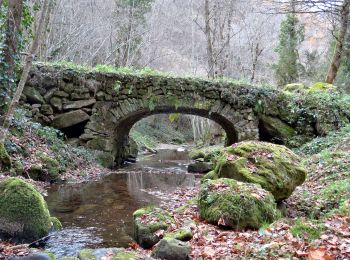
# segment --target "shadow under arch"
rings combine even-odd
[[[238,142],[238,135],[234,123],[226,118],[222,115],[218,113],[208,111],[208,110],[199,108],[181,107],[176,108],[172,106],[157,106],[152,110],[145,108],[140,109],[129,113],[119,120],[114,130],[114,137],[115,143],[114,143],[116,158],[123,158],[125,148],[129,145],[129,135],[130,131],[134,124],[143,119],[149,116],[159,114],[163,114],[176,113],[199,116],[212,120],[221,126],[224,130],[226,134],[226,146],[230,145],[234,143]],[[117,162],[118,165],[122,162]]]

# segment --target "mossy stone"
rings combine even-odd
[[[60,258],[59,260],[81,260],[77,257],[62,257],[64,258]]]
[[[9,154],[8,154],[4,144],[2,143],[0,143],[0,171],[5,170],[10,170],[12,162],[10,157]]]
[[[304,84],[302,83],[290,83],[292,84],[288,84],[283,87],[283,91],[293,93],[302,93],[306,91],[306,88]]]
[[[308,91],[309,93],[320,92],[332,92],[337,91],[337,87],[331,84],[323,82],[318,82],[309,87]]]
[[[170,213],[162,209],[154,207],[147,207],[138,210],[133,213],[134,225],[134,238],[137,243],[142,247],[146,249],[150,248],[157,243],[160,239],[155,233],[156,231],[161,230],[166,230],[169,226],[174,220]]]
[[[41,194],[31,185],[20,179],[15,177],[13,178],[9,178],[0,183],[0,234],[5,238],[9,238],[14,241],[22,242],[26,241],[31,242],[48,235],[50,229],[52,224],[51,223],[50,215],[45,201]]]
[[[157,259],[178,260],[185,260],[189,259],[190,249],[190,245],[186,242],[180,241],[176,239],[168,238],[164,238],[156,245],[153,251],[151,256]]]
[[[61,230],[63,227],[61,223],[58,218],[54,217],[52,217],[50,218],[51,222],[52,226],[51,224],[53,230],[56,231]]]
[[[214,145],[216,146],[211,146],[195,149],[191,151],[189,155],[191,159],[199,161],[197,160],[200,160],[206,162],[210,162],[219,152],[223,147],[220,145]]]
[[[289,125],[278,118],[269,116],[261,115],[259,125],[262,130],[271,140],[285,144],[287,144],[289,139],[293,138],[296,134],[296,131],[290,126]]]
[[[32,164],[29,169],[28,172],[29,177],[34,180],[41,181],[45,181],[45,179],[46,179],[44,175],[45,175],[43,171],[43,166],[40,164]]]
[[[184,227],[179,229],[174,231],[175,232],[168,233],[163,237],[165,238],[172,239],[176,239],[182,241],[188,241],[192,239],[193,235],[191,229],[188,227]]]
[[[19,160],[17,160],[13,162],[13,169],[16,175],[19,176],[23,175],[24,171],[24,167],[23,163]]]
[[[40,154],[40,159],[45,169],[46,167],[47,171],[47,176],[46,180],[52,182],[57,181],[59,178],[60,169],[60,165],[58,161],[44,154]]]
[[[300,158],[293,152],[285,146],[273,144],[265,142],[251,141],[247,141],[235,144],[222,150],[220,155],[215,162],[215,175],[211,172],[212,178],[231,178],[239,181],[259,184],[263,188],[271,192],[274,196],[276,201],[280,201],[289,197],[298,185],[300,185],[305,181],[307,173],[300,163]]]
[[[239,230],[243,230],[247,228],[258,229],[266,223],[271,223],[281,217],[280,213],[277,209],[277,206],[271,193],[263,189],[258,184],[238,182],[238,181],[232,179],[221,178],[216,180],[206,180],[201,186],[199,198],[199,211],[201,217],[211,223]]]

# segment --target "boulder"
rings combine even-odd
[[[232,228],[236,230],[243,230],[248,228],[257,229],[267,223],[271,223],[276,220],[281,216],[273,197],[271,193],[261,188],[261,186],[256,184],[240,182],[232,179],[221,178],[216,180],[206,180],[201,186],[199,198],[199,211],[201,217],[211,223],[229,228]]]
[[[54,118],[52,123],[52,127],[60,129],[66,128],[72,126],[86,121],[90,118],[88,114],[81,110],[76,110],[58,115]]]
[[[0,183],[0,237],[18,242],[32,242],[48,235],[49,232],[53,225],[46,203],[43,197],[33,186],[18,178],[9,178]],[[57,221],[55,221],[55,225],[57,225]]]
[[[190,249],[190,245],[186,242],[180,241],[176,239],[171,239],[165,238],[160,241],[155,247],[152,252],[152,257],[157,259],[176,260],[185,260],[189,259]]]
[[[134,238],[137,243],[142,247],[146,249],[150,248],[156,244],[161,239],[161,235],[157,235],[157,231],[160,232],[164,232],[174,221],[173,217],[166,211],[162,209],[154,207],[148,207],[137,210],[133,213],[134,225]]]
[[[78,258],[81,260],[94,260],[105,259],[124,260],[138,260],[145,259],[145,256],[141,255],[140,253],[122,248],[102,248],[100,249],[85,249],[81,250],[78,254]]]
[[[264,136],[268,141],[272,141],[281,143],[285,144],[289,143],[287,142],[296,135],[296,131],[290,126],[278,118],[269,116],[262,115],[260,118],[259,127]]]
[[[45,102],[45,101],[41,94],[40,94],[38,90],[37,90],[33,87],[26,87],[25,89],[24,87],[23,94],[25,95],[28,102],[34,104],[44,104]]]
[[[277,202],[289,197],[298,185],[300,185],[306,180],[306,170],[300,164],[300,158],[288,148],[284,146],[265,142],[251,141],[247,141],[235,144],[222,150],[215,161],[214,172],[210,172],[210,178],[230,178],[239,181],[259,184],[263,188],[271,192],[274,196]]]
[[[191,240],[193,236],[191,228],[189,226],[185,226],[172,232],[168,233],[165,234],[164,238],[175,239],[182,241],[189,241]]]
[[[6,170],[10,170],[12,163],[12,161],[3,143],[0,143],[0,171]]]
[[[197,161],[197,162],[192,163],[188,165],[188,172],[191,173],[207,173],[212,170],[213,166],[213,164],[208,162],[201,162]]]
[[[195,149],[191,151],[189,155],[191,159],[195,160],[200,161],[210,162],[212,158],[214,158],[216,154],[220,153],[219,152],[223,147],[220,145],[214,145],[216,146],[211,146]]]
[[[63,108],[64,110],[77,109],[91,106],[96,103],[96,99],[90,99],[86,100],[82,100],[69,102],[63,105]]]
[[[46,180],[44,181],[48,181],[52,182],[56,181],[59,179],[60,167],[59,163],[57,160],[50,157],[44,154],[40,154],[39,157],[43,165],[47,172]]]

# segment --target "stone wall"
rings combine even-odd
[[[276,138],[283,143],[288,139],[296,135],[311,136],[315,135],[315,122],[305,114],[305,127],[299,127],[288,111],[288,99],[282,92],[274,90],[264,91],[260,88],[244,85],[225,82],[216,82],[197,79],[146,75],[145,76],[124,74],[91,72],[81,72],[67,68],[36,64],[30,73],[22,98],[22,103],[30,109],[35,119],[45,124],[60,129],[77,143],[92,149],[103,151],[107,166],[112,166],[112,162],[119,164],[129,156],[135,153],[135,148],[130,143],[128,136],[130,130],[135,123],[143,118],[153,114],[166,113],[183,113],[197,115],[211,119],[221,125],[227,134],[227,145],[238,141],[259,139],[259,130],[265,138]],[[327,124],[334,128],[336,124],[327,118]],[[259,110],[263,104],[264,111]]]

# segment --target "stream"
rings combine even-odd
[[[141,155],[136,164],[130,164],[99,180],[84,183],[56,185],[51,187],[48,192],[47,201],[49,209],[52,215],[59,218],[64,228],[50,237],[45,248],[55,254],[58,258],[66,256],[74,256],[79,251],[84,248],[121,247],[127,247],[129,243],[133,242],[132,236],[133,232],[133,222],[132,215],[135,210],[146,205],[158,205],[162,200],[149,193],[164,192],[173,192],[176,188],[195,186],[195,176],[187,173],[187,166],[190,162],[186,148],[177,146],[171,147],[160,147],[157,154],[151,155]]]

